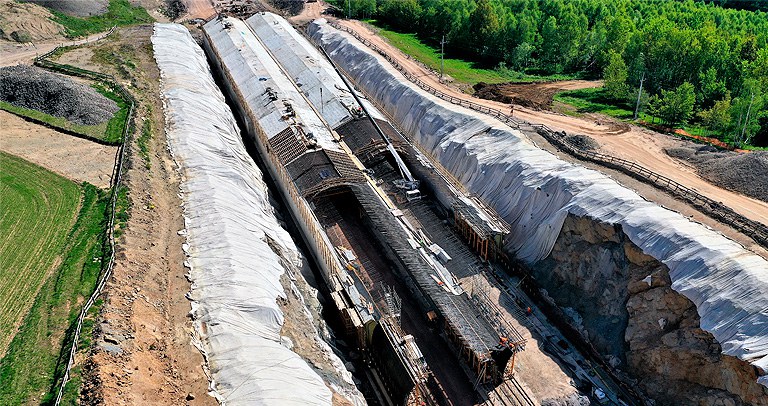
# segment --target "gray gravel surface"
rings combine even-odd
[[[18,65],[9,67],[0,68],[0,99],[18,106],[41,111],[51,115],[65,118],[74,123],[88,125],[96,125],[109,120],[120,109],[115,102],[105,97],[89,86],[76,82],[64,76],[48,72],[38,67]]]
[[[546,399],[540,403],[543,406],[589,406],[593,403],[585,396],[578,393],[574,393],[569,396],[555,399]]]
[[[668,155],[686,161],[695,167],[699,175],[717,185],[730,190],[736,191],[757,199],[768,202],[768,151],[759,151],[744,153],[720,150],[711,146],[680,147],[664,149]]]
[[[600,144],[589,136],[577,134],[566,135],[565,139],[567,142],[582,150],[595,150],[600,148]]]
[[[104,14],[107,11],[109,0],[23,0],[43,6],[52,10],[58,11],[68,15],[80,17],[85,17]]]

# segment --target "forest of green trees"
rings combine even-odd
[[[695,121],[734,144],[768,145],[768,12],[720,7],[719,2],[654,0],[343,0],[353,18],[372,18],[398,32],[414,32],[426,43],[436,45],[444,35],[449,44],[450,55],[479,62],[485,65],[538,74],[577,73],[606,79],[604,94],[618,104],[637,99],[639,83],[643,81],[643,93],[640,98],[643,110],[670,125]]]

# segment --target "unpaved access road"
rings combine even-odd
[[[633,161],[653,171],[668,177],[714,200],[719,201],[748,218],[768,225],[768,203],[715,186],[696,174],[694,169],[667,155],[662,149],[675,141],[668,136],[630,125],[628,130],[596,120],[573,117],[542,111],[536,111],[515,105],[514,116],[532,123],[544,124],[555,130],[588,135],[601,144],[601,152]],[[421,64],[409,58],[399,50],[377,35],[367,26],[359,21],[339,20],[340,24],[352,29],[396,59],[405,69],[433,87],[453,96],[506,112],[510,111],[511,105],[473,97],[447,84],[440,82],[439,78]]]
[[[37,43],[21,44],[0,40],[0,66],[10,66],[20,64],[26,64],[31,65],[34,59],[38,56],[51,51],[59,45],[69,46],[74,45],[80,45],[94,42],[104,37],[106,32],[98,33],[76,41],[50,40]]]

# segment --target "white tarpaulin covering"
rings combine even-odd
[[[212,78],[204,55],[185,27],[174,24],[156,24],[152,41],[161,75],[168,142],[182,175],[182,189],[187,240],[186,248],[192,283],[193,314],[211,375],[212,394],[220,401],[232,405],[286,405],[331,404],[331,392],[319,375],[299,356],[281,344],[282,313],[275,300],[286,296],[279,279],[288,268],[295,270],[301,259],[288,233],[278,223],[268,199],[268,192],[260,171],[245,150],[233,116]],[[314,329],[309,319],[307,328]]]
[[[358,103],[333,68],[317,50],[292,27],[288,21],[277,15],[270,13],[257,13],[248,19],[247,23],[295,82],[300,86],[301,90],[324,118],[331,128],[336,128],[352,118],[350,110],[358,107]]]
[[[694,302],[701,317],[701,327],[712,333],[721,344],[724,353],[746,360],[768,372],[768,262],[714,231],[646,200],[601,173],[560,160],[555,156],[530,144],[522,134],[489,117],[451,104],[424,92],[401,75],[385,60],[352,37],[327,25],[324,20],[316,20],[309,28],[312,39],[323,46],[338,65],[354,77],[357,84],[394,117],[414,140],[431,153],[471,191],[493,206],[512,225],[506,248],[531,265],[548,256],[568,214],[589,217],[601,221],[620,225],[630,240],[644,251],[669,267],[673,288]],[[768,376],[762,376],[758,381],[768,387]]]
[[[254,34],[246,23],[236,18],[226,18],[221,21],[213,20],[207,23],[204,28],[223,65],[231,76],[232,83],[236,84],[250,110],[260,126],[270,139],[295,123],[302,127],[305,134],[311,134],[321,148],[342,152],[328,129],[309,104],[296,89],[291,80],[283,71],[266,48]]]

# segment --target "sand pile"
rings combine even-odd
[[[74,81],[64,76],[51,73],[36,67],[18,65],[9,67],[0,68],[0,99],[18,106],[41,111],[51,115],[65,118],[74,123],[88,125],[96,125],[109,120],[120,109],[115,102],[102,95],[92,88]]]

